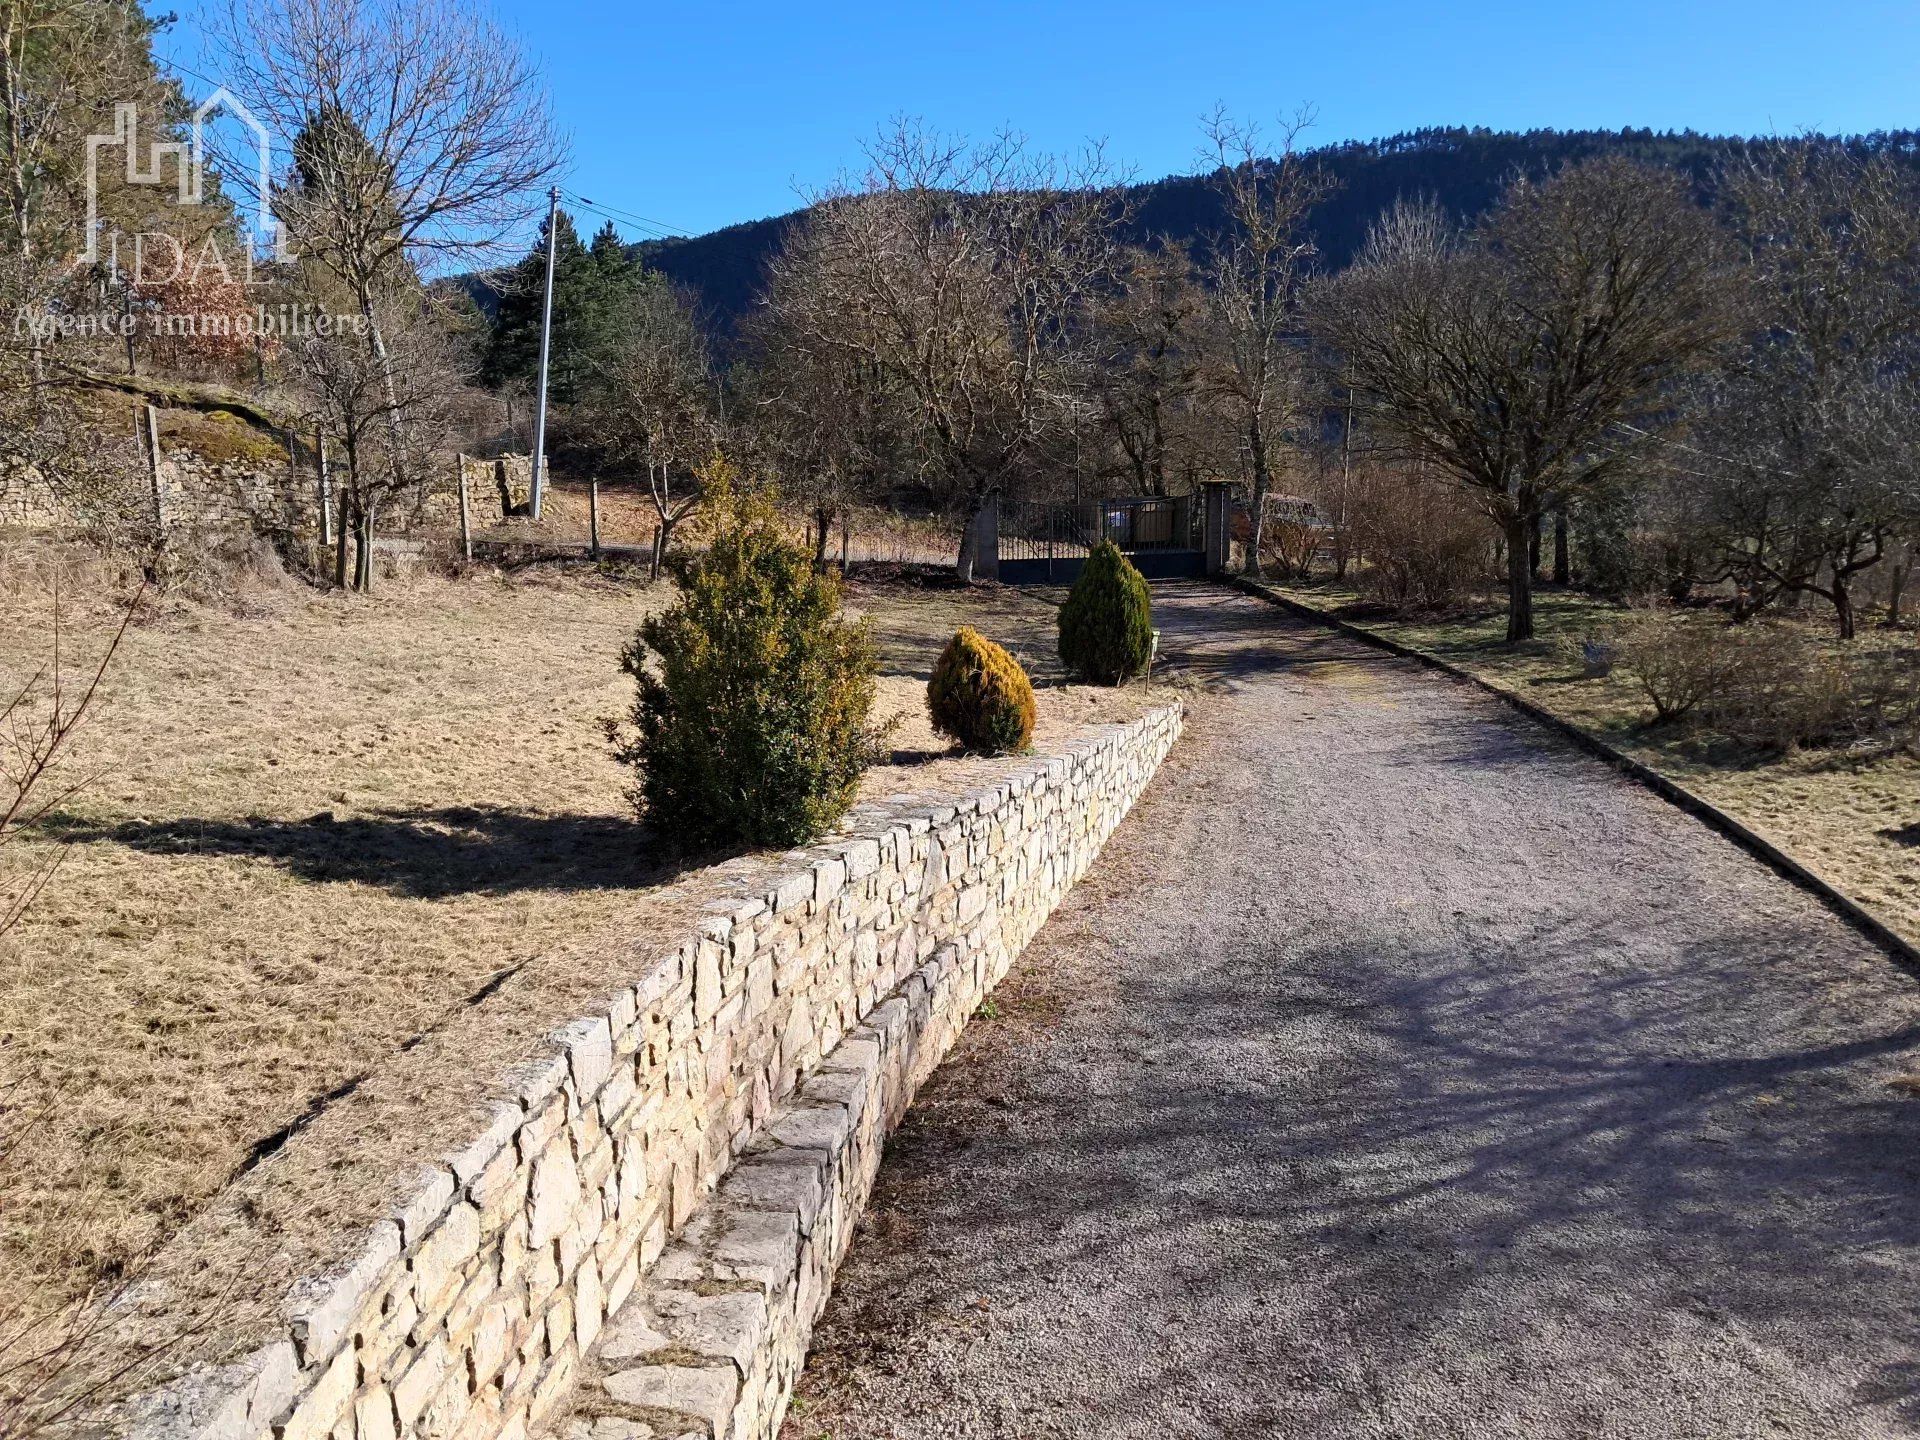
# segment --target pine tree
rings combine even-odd
[[[646,279],[646,272],[627,250],[610,224],[603,226],[589,246],[582,243],[570,214],[558,211],[556,232],[549,393],[553,405],[567,406],[589,398],[605,368],[609,347],[619,343],[618,322],[625,298]],[[487,383],[496,386],[515,381],[531,382],[537,372],[546,264],[547,235],[544,223],[528,254],[504,276],[483,369]]]

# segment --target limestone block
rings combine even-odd
[[[675,1343],[659,1325],[649,1305],[637,1302],[622,1309],[607,1322],[595,1353],[603,1366],[617,1369],[667,1350]]]
[[[358,1440],[397,1440],[397,1427],[391,1394],[385,1387],[376,1385],[362,1393],[355,1402],[354,1408]]]
[[[681,1415],[703,1422],[715,1436],[726,1436],[739,1389],[737,1377],[730,1365],[701,1368],[677,1365],[648,1365],[608,1375],[602,1384],[609,1395],[623,1404]]]
[[[592,1256],[587,1255],[574,1274],[574,1329],[582,1350],[591,1347],[600,1332],[605,1313],[605,1297],[598,1268]]]
[[[743,1378],[751,1372],[768,1333],[769,1313],[766,1295],[741,1291],[704,1295],[688,1290],[664,1289],[650,1298],[660,1331],[665,1333],[674,1345],[708,1359],[729,1361]]]
[[[814,883],[813,898],[817,906],[824,906],[838,896],[846,886],[848,878],[847,866],[843,858],[835,857],[817,862],[813,867]]]
[[[420,1311],[429,1318],[440,1313],[464,1279],[463,1266],[478,1253],[481,1234],[480,1216],[475,1206],[463,1201],[455,1204],[436,1228],[429,1233],[410,1263],[415,1279],[415,1293]]]
[[[368,1370],[383,1379],[392,1379],[411,1359],[409,1336],[420,1315],[410,1287],[388,1296],[381,1314],[363,1325],[359,1333],[361,1354],[366,1358]]]
[[[805,904],[813,899],[815,880],[811,869],[785,875],[767,897],[768,908],[776,913],[785,913]]]
[[[534,1250],[544,1247],[570,1225],[580,1201],[581,1187],[578,1171],[569,1145],[563,1142],[549,1146],[536,1157],[533,1165],[530,1201],[531,1206],[529,1244]]]
[[[399,1226],[402,1245],[410,1249],[443,1215],[452,1201],[456,1182],[450,1169],[439,1166],[421,1166],[404,1186],[401,1200],[397,1202],[389,1216]]]
[[[336,1349],[351,1332],[353,1327],[380,1302],[385,1287],[395,1282],[399,1275],[400,1229],[396,1222],[380,1222],[368,1232],[357,1252],[343,1265],[330,1273],[305,1279],[296,1286],[290,1298],[291,1331],[303,1365],[311,1366]]]
[[[696,952],[694,964],[693,1007],[692,1019],[697,1024],[706,1025],[718,1009],[723,996],[722,979],[722,953],[718,944],[704,939]]]
[[[404,1431],[413,1427],[443,1383],[451,1366],[451,1357],[448,1347],[443,1341],[435,1340],[421,1349],[392,1389],[395,1410],[400,1428]]]
[[[475,1383],[479,1385],[490,1383],[500,1374],[513,1351],[519,1323],[524,1316],[524,1301],[517,1293],[500,1296],[481,1310],[468,1344],[469,1363]]]
[[[578,1353],[569,1345],[566,1349],[557,1351],[543,1369],[530,1395],[527,1410],[528,1425],[537,1430],[571,1391],[578,1363]]]
[[[822,1204],[822,1169],[818,1152],[796,1152],[780,1149],[754,1156],[736,1167],[721,1187],[720,1195],[735,1210],[772,1210],[792,1213],[801,1232],[810,1230]]]
[[[786,1212],[738,1211],[726,1215],[725,1230],[709,1243],[707,1264],[715,1280],[750,1282],[770,1292],[782,1289],[791,1277],[797,1252],[797,1216]]]
[[[769,1135],[783,1145],[823,1151],[830,1155],[835,1154],[845,1144],[852,1120],[846,1110],[839,1106],[810,1106],[775,1117],[768,1127]]]

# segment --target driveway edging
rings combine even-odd
[[[1728,839],[1812,895],[1878,945],[1905,968],[1920,976],[1920,949],[1816,871],[1717,806],[1540,705],[1449,662],[1284,595],[1245,576],[1223,576],[1228,586],[1278,607],[1479,689],[1558,733]]]

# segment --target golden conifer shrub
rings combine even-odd
[[[1035,696],[1028,675],[1009,652],[971,627],[962,627],[946,645],[934,667],[927,691],[928,711],[935,729],[970,749],[994,755],[1023,751],[1029,747],[1036,718]]]

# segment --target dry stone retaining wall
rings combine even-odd
[[[569,1415],[585,1357],[625,1302],[573,1420],[596,1440],[659,1435],[771,1436],[889,1127],[974,1009],[1125,816],[1181,729],[1175,705],[1077,742],[1060,755],[993,766],[989,783],[951,804],[910,797],[854,811],[849,831],[767,869],[743,862],[714,871],[724,893],[707,906],[699,929],[605,1006],[556,1033],[557,1049],[515,1076],[463,1149],[421,1169],[404,1200],[361,1241],[351,1261],[297,1289],[284,1333],[236,1364],[186,1377],[127,1406],[112,1429],[148,1440],[515,1440]]]
[[[211,459],[188,448],[162,449],[157,500],[150,479],[137,478],[138,492],[125,500],[128,507],[146,514],[157,505],[164,526],[242,531],[268,536],[315,537],[321,532],[319,471],[313,447],[295,438],[285,460]],[[380,516],[383,528],[451,530],[458,523],[457,483],[467,486],[474,526],[495,525],[517,507],[524,510],[530,494],[530,457],[516,455],[482,460],[461,456],[455,474],[425,487],[416,504]],[[33,472],[0,473],[0,525],[47,530],[83,518],[86,507],[67,502]]]

